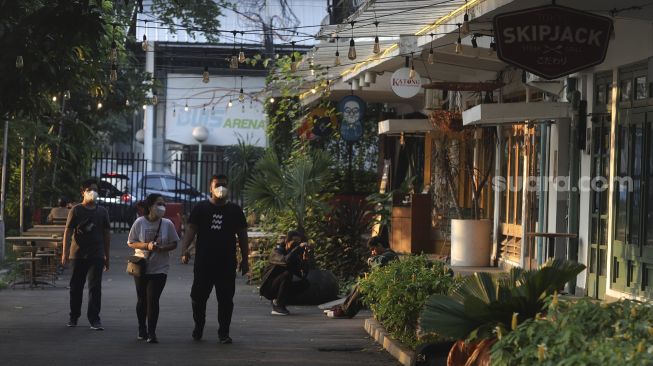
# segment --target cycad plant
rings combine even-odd
[[[290,213],[295,220],[299,231],[304,232],[306,227],[306,220],[308,215],[317,213],[327,209],[326,205],[321,198],[321,194],[330,182],[330,175],[331,159],[325,152],[318,150],[308,153],[297,154],[293,156],[285,163],[280,162],[274,151],[270,150],[255,164],[253,176],[245,185],[245,198],[248,205],[259,209],[271,215]]]
[[[515,328],[519,323],[545,313],[546,309],[546,298],[560,291],[564,285],[586,268],[583,264],[557,259],[549,262],[537,270],[524,270],[520,268],[512,268],[508,274],[496,275],[481,272],[465,278],[460,285],[448,295],[432,295],[426,303],[420,318],[420,326],[423,331],[434,332],[443,336],[462,340],[467,339],[475,340],[470,347],[461,340],[451,349],[450,358],[469,358],[461,364],[486,364],[477,359],[489,358],[489,348],[497,338]]]
[[[510,329],[515,316],[518,323],[545,311],[545,301],[546,297],[563,288],[565,284],[574,278],[586,267],[582,264],[557,259],[549,262],[538,270],[525,270],[513,267],[507,275],[497,275],[481,272],[464,278],[460,286],[452,291],[450,295],[434,295],[429,298],[422,313],[420,324],[423,330],[432,332],[458,339],[467,338],[470,334],[483,338],[492,337],[498,326],[504,330]]]
[[[252,144],[250,136],[246,138],[242,138],[242,136],[237,136],[238,145],[229,146],[226,150],[225,155],[230,163],[229,170],[230,186],[237,192],[241,192],[243,189],[247,180],[251,177],[254,167],[257,162],[264,154],[264,148]]]

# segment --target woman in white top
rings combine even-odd
[[[138,336],[139,340],[147,339],[147,343],[158,343],[156,335],[156,329],[159,313],[159,300],[166,282],[169,266],[169,252],[176,249],[179,239],[173,223],[169,219],[163,218],[165,211],[165,202],[162,196],[158,194],[149,194],[144,202],[144,216],[138,218],[132,226],[128,238],[128,246],[136,250],[134,255],[147,258],[146,274],[134,277],[137,295],[137,302],[136,311],[139,325]]]

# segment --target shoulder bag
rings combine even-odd
[[[138,277],[142,276],[146,274],[147,266],[147,260],[150,254],[149,252],[146,257],[142,257],[133,255],[127,258],[127,266],[126,271],[130,276]],[[154,239],[151,241],[156,241],[158,238],[162,223],[162,219],[161,219]]]

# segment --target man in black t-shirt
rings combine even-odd
[[[102,271],[109,270],[110,248],[110,225],[108,211],[103,207],[98,206],[96,202],[98,195],[98,185],[96,179],[88,179],[81,185],[81,193],[83,197],[82,203],[72,208],[69,213],[64,233],[61,263],[63,267],[70,259],[73,269],[70,281],[70,310],[68,326],[75,327],[81,314],[81,307],[85,283],[88,278],[88,288],[89,296],[87,316],[93,330],[103,330],[99,315],[101,306],[101,291]],[[68,250],[68,243],[72,236],[70,250]]]
[[[191,213],[184,237],[182,251],[182,263],[187,264],[190,259],[189,246],[197,235],[195,252],[194,279],[191,291],[192,308],[195,327],[191,336],[196,340],[201,340],[205,323],[206,303],[214,286],[218,303],[219,342],[223,344],[231,344],[232,340],[229,335],[229,330],[233,309],[233,297],[235,293],[235,280],[237,267],[236,240],[237,235],[242,259],[239,267],[243,276],[249,272],[248,263],[248,248],[247,225],[244,213],[239,206],[228,201],[227,177],[223,175],[212,176],[210,183],[212,199],[200,203],[194,207]]]

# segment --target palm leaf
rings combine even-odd
[[[437,294],[430,296],[427,301],[420,317],[419,325],[423,332],[431,332],[439,334],[443,336],[458,339],[466,337],[469,333],[481,324],[468,317],[464,305],[448,296],[444,295]]]

